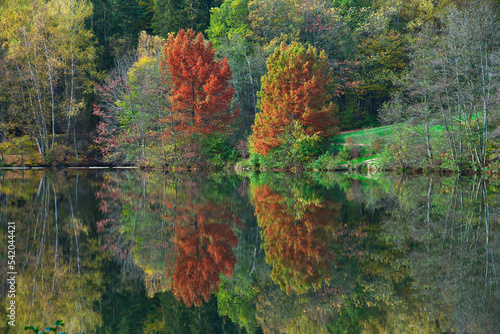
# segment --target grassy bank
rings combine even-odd
[[[238,163],[235,169],[246,170],[250,169],[269,170],[313,170],[326,171],[359,170],[374,171],[378,170],[404,172],[428,172],[474,174],[500,174],[500,149],[495,141],[490,140],[487,146],[487,165],[482,167],[474,161],[470,161],[466,151],[461,158],[453,155],[451,147],[451,141],[444,127],[438,124],[426,128],[425,124],[400,124],[342,132],[335,137],[315,155],[299,161],[301,154],[290,155],[285,148],[273,156],[253,158]],[[464,138],[464,146],[474,147],[476,139]],[[310,147],[305,147],[308,153],[315,150]]]

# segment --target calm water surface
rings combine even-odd
[[[2,332],[25,333],[24,325],[36,325],[45,328],[59,318],[65,321],[65,332],[74,333],[460,333],[500,333],[500,247],[499,242],[500,182],[482,179],[465,179],[437,177],[363,176],[318,173],[299,176],[286,174],[256,174],[245,176],[218,174],[195,175],[187,174],[167,175],[134,171],[72,171],[0,172],[0,204],[2,297]],[[8,288],[8,222],[16,222],[16,327],[7,327]]]

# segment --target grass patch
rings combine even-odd
[[[390,137],[397,126],[402,124],[398,124],[394,125],[390,125],[378,127],[359,130],[354,131],[340,134],[334,137],[334,143],[346,143],[346,138],[351,137],[354,141],[354,143],[358,144],[369,145],[371,141],[375,138],[380,137],[378,138]],[[429,130],[445,134],[445,127],[442,125],[431,125]]]
[[[394,129],[394,125],[390,125],[386,126],[378,127],[374,128],[366,129],[340,134],[334,138],[337,143],[345,143],[347,137],[353,137],[354,143],[367,145],[370,144],[371,140],[377,137],[384,137],[392,135],[392,130]]]
[[[377,159],[378,155],[372,155],[370,156],[362,156],[356,159],[344,161],[343,160],[339,160],[338,163],[339,165],[346,164],[360,164],[368,160]]]

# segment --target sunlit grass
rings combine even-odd
[[[351,137],[354,141],[355,144],[369,145],[372,140],[378,137],[380,138],[389,137],[392,135],[397,126],[401,124],[394,125],[390,125],[372,128],[358,130],[350,132],[340,134],[333,139],[337,143],[346,143],[346,138]],[[437,132],[445,133],[445,127],[442,125],[434,125],[430,127],[430,131]]]
[[[351,137],[354,141],[354,143],[368,145],[373,138],[390,136],[392,133],[393,128],[394,130],[394,125],[387,125],[389,126],[384,126],[373,128],[359,130],[340,134],[335,138],[336,142],[344,143],[347,137]]]

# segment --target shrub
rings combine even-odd
[[[250,164],[256,168],[259,168],[260,166],[260,155],[256,153],[252,153],[250,156],[249,160]]]
[[[292,167],[293,165],[290,158],[290,150],[286,148],[282,146],[278,147],[274,149],[266,156],[255,153],[252,153],[250,160],[254,166],[258,168],[273,169],[286,169]]]
[[[46,159],[49,163],[53,164],[60,163],[66,160],[66,156],[69,154],[71,150],[64,145],[57,143],[55,143],[52,149],[48,155]]]
[[[32,154],[36,154],[37,152],[32,140],[29,136],[24,136],[20,137],[16,137],[4,142],[0,143],[0,151],[4,154],[19,154],[24,153],[29,155]]]
[[[291,157],[291,163],[297,164],[298,161],[303,162],[308,162],[312,159],[320,155],[322,150],[322,138],[316,134],[308,135],[303,128],[298,122],[293,122],[292,127],[291,136],[287,137],[285,143],[291,147],[290,153]]]
[[[312,167],[315,169],[322,170],[331,170],[335,169],[338,164],[338,162],[332,154],[328,152],[320,156],[312,163]]]
[[[204,136],[202,140],[202,152],[203,154],[213,167],[221,167],[225,165],[230,161],[235,162],[238,158],[238,152],[230,145],[229,141],[226,137],[221,134],[214,133],[210,135]]]
[[[348,145],[343,145],[338,154],[338,156],[339,160],[346,161],[350,159],[351,155],[352,147]]]
[[[353,146],[351,147],[350,158],[352,159],[356,159],[360,157],[361,153],[359,146]]]
[[[385,147],[386,143],[385,139],[379,137],[374,139],[370,142],[370,143],[369,147],[371,154],[377,154],[381,152]]]
[[[289,126],[289,130],[282,134],[280,138],[283,143],[271,150],[267,155],[259,154],[252,147],[252,153],[250,159],[254,166],[269,169],[285,169],[293,167],[304,167],[322,153],[323,149],[323,138],[316,134],[308,135],[298,121],[293,123]]]
[[[247,159],[248,157],[248,144],[246,140],[242,139],[241,139],[236,146],[236,148],[240,154],[243,159]]]

